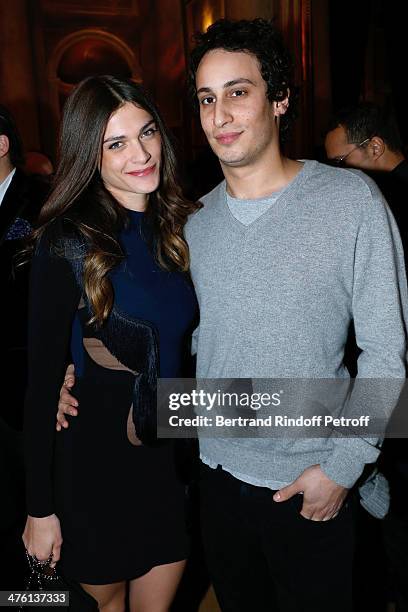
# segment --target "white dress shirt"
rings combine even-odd
[[[0,184],[0,206],[11,182],[16,170],[16,168],[14,168],[8,175]]]

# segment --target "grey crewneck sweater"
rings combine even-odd
[[[348,374],[343,364],[344,349],[350,320],[354,319],[357,342],[362,351],[358,361],[359,378],[405,378],[405,335],[404,312],[408,303],[402,248],[395,222],[376,185],[361,172],[332,168],[314,161],[306,161],[302,169],[269,209],[249,226],[245,226],[234,218],[227,205],[225,180],[201,200],[205,206],[190,218],[186,228],[191,258],[191,271],[200,306],[200,325],[197,335],[197,378],[346,378]],[[371,440],[357,439],[219,439],[201,438],[200,445],[201,458],[211,466],[219,465],[242,480],[257,485],[278,488],[293,481],[308,466],[319,463],[331,479],[350,488],[360,475],[366,463],[375,462],[379,452]]]

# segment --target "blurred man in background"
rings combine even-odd
[[[328,160],[335,165],[361,169],[372,177],[381,189],[393,213],[399,227],[403,243],[406,261],[408,249],[408,219],[407,215],[408,207],[408,163],[404,156],[403,147],[397,123],[394,115],[389,107],[381,107],[372,103],[363,103],[342,110],[336,114],[331,123],[325,139],[325,147]]]
[[[333,119],[325,139],[325,146],[327,157],[332,164],[363,170],[375,180],[383,193],[391,209],[398,224],[404,248],[406,266],[408,262],[408,164],[403,152],[403,146],[395,116],[390,108],[376,105],[372,103],[362,103],[340,111]],[[396,612],[408,612],[408,589],[406,579],[408,572],[408,446],[406,438],[384,440],[381,468],[389,480],[391,499],[390,510],[382,525],[385,546],[391,577],[391,597],[396,603]]]
[[[21,521],[24,517],[25,506],[23,496],[23,471],[21,437],[24,398],[26,383],[26,329],[27,325],[28,271],[27,266],[15,269],[16,258],[23,245],[23,241],[30,233],[46,196],[46,186],[26,176],[21,169],[24,162],[22,143],[14,120],[8,109],[0,105],[0,286],[1,290],[0,311],[0,329],[2,360],[2,399],[0,403],[0,484],[2,492],[2,500],[0,514],[0,536],[3,555],[8,559],[2,575],[3,588],[17,588],[23,561],[21,546]]]

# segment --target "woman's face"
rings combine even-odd
[[[161,146],[161,139],[158,128],[150,114],[145,110],[129,102],[127,102],[112,114],[107,124],[103,139],[100,173],[105,186],[110,193],[126,208],[140,211],[145,210],[149,194],[158,189],[160,178]]]

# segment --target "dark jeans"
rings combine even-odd
[[[352,574],[354,539],[354,528],[351,503],[346,503],[336,518],[325,522],[312,522],[299,515],[302,503],[302,495],[297,495],[286,502],[276,503],[272,498],[274,491],[266,488],[253,486],[236,479],[219,467],[215,470],[203,465],[201,479],[201,516],[203,544],[212,581],[222,612],[247,612],[251,610],[264,612],[352,612]]]
[[[383,539],[388,562],[390,594],[389,599],[396,602],[396,612],[408,612],[408,492],[408,439],[400,439],[386,439],[383,446],[382,465],[382,470],[389,482],[391,502],[389,512],[382,524]]]

